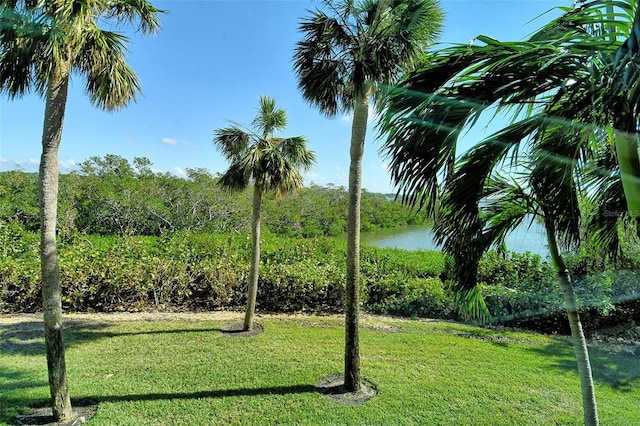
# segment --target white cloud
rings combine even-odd
[[[69,160],[59,162],[61,168],[67,170],[74,167],[77,163],[73,159],[69,159]]]
[[[179,177],[187,177],[187,174],[185,170],[178,166],[174,167],[174,174]]]
[[[162,139],[162,143],[169,145],[178,145],[179,143],[179,141],[178,140],[174,138],[165,137],[163,138]]]
[[[165,144],[168,145],[178,146],[179,145],[191,145],[189,142],[181,140],[176,138],[168,137],[163,137],[161,141]]]

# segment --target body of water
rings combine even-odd
[[[369,232],[363,232],[361,235],[361,241],[378,247],[385,247],[396,248],[414,251],[417,250],[440,250],[441,248],[434,243],[432,230],[428,227],[422,226],[409,226],[388,230],[384,230]],[[528,221],[527,223],[521,225],[506,238],[507,249],[511,251],[523,253],[527,251],[544,257],[548,257],[548,250],[545,231],[542,225],[536,222],[530,225]]]

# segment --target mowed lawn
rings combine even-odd
[[[88,425],[537,425],[578,425],[582,423],[580,386],[571,343],[566,339],[527,333],[502,332],[453,323],[416,321],[367,316],[362,320],[361,347],[363,376],[378,388],[378,395],[361,406],[335,404],[318,393],[315,386],[326,375],[342,372],[344,332],[341,317],[293,316],[265,316],[259,319],[265,332],[251,338],[231,337],[223,332],[224,327],[243,318],[235,313],[236,320],[213,314],[192,316],[184,315],[172,319],[148,317],[144,320],[124,317],[70,315],[66,318],[67,360],[71,398],[89,398],[99,402],[98,412]],[[0,424],[10,422],[18,415],[47,401],[48,389],[41,320],[32,316],[17,322],[14,317],[0,318]],[[602,425],[640,425],[640,353],[602,345],[590,348]]]

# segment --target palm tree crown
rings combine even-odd
[[[162,12],[145,0],[97,0],[85,1],[53,0],[29,1],[1,0],[0,5],[0,47],[0,90],[12,97],[19,97],[32,90],[43,96],[53,73],[61,64],[67,64],[70,73],[76,73],[85,77],[86,92],[93,104],[103,109],[116,110],[135,100],[140,88],[136,75],[126,62],[128,38],[120,33],[106,30],[100,27],[99,23],[109,21],[117,24],[128,23],[145,34],[155,33],[161,27],[158,15]]]
[[[284,110],[276,108],[274,99],[263,95],[260,99],[260,109],[251,126],[253,130],[245,130],[237,125],[215,130],[214,142],[216,146],[230,164],[229,169],[221,176],[219,184],[230,189],[242,190],[252,182],[266,191],[274,191],[278,194],[288,193],[303,186],[303,178],[300,171],[308,171],[315,162],[315,154],[306,148],[307,140],[302,136],[286,138],[275,137],[274,133],[285,128],[287,124],[286,114]]]
[[[436,0],[346,0],[334,3],[329,0],[323,0],[324,4],[331,14],[316,9],[299,27],[305,38],[297,44],[294,56],[294,68],[299,77],[299,86],[305,99],[312,104],[317,105],[324,114],[332,116],[343,110],[352,110],[355,99],[369,91],[375,92],[378,84],[390,83],[409,65],[419,57],[426,45],[434,40],[440,28],[442,15]]]

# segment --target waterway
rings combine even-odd
[[[424,250],[440,250],[441,248],[434,243],[432,230],[428,227],[422,226],[408,226],[399,228],[368,232],[361,233],[361,242],[380,247],[386,247],[403,249],[411,251]],[[523,253],[528,251],[535,254],[538,254],[544,258],[548,256],[548,251],[545,233],[543,226],[537,222],[531,223],[527,222],[522,224],[506,237],[507,250],[517,252]]]

